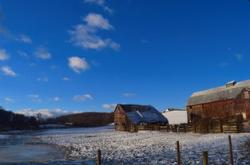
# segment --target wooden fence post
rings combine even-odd
[[[229,144],[229,160],[231,165],[234,165],[233,155],[232,146],[231,136],[229,134],[228,138]]]
[[[180,146],[179,141],[176,142],[177,156],[177,165],[181,165],[181,159],[180,150]]]
[[[203,153],[203,165],[208,165],[208,153],[209,152],[205,151]]]
[[[220,130],[222,134],[224,132],[223,127],[223,125],[222,120],[218,120],[220,121]]]
[[[101,150],[99,148],[97,151],[97,156],[96,165],[101,165]]]

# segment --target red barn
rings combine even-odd
[[[188,101],[187,105],[188,119],[189,123],[192,123],[195,132],[240,132],[249,128],[250,114],[250,80],[240,82],[232,81],[228,83],[223,86],[207,90],[196,92],[192,94]]]
[[[150,105],[145,105],[125,104],[118,104],[115,109],[114,114],[115,129],[119,131],[126,131],[135,132],[139,130],[145,130],[149,129],[152,130],[156,129],[160,126],[168,124],[167,120],[157,109]]]

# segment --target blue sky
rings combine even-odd
[[[167,107],[184,107],[189,96],[196,91],[222,85],[231,80],[244,80],[250,78],[250,56],[250,2],[246,0],[160,0],[76,0],[72,1],[68,0],[27,0],[23,1],[15,0],[0,0],[0,96],[0,105],[10,110],[16,111],[43,110],[63,112],[96,111],[111,111],[111,107],[117,103],[128,103],[151,104],[161,110]]]

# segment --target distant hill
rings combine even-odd
[[[59,117],[55,119],[57,124],[72,124],[72,126],[83,127],[101,126],[110,124],[114,122],[114,114],[112,113],[91,112],[90,112],[88,112],[84,113],[72,114]]]
[[[35,118],[33,117],[27,117],[23,115],[19,114],[16,114],[12,112],[7,111],[0,107],[0,131],[15,130],[33,129],[38,127],[38,124]]]

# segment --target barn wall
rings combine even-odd
[[[120,131],[124,131],[137,132],[138,130],[138,129],[137,125],[134,125],[134,124],[130,122],[126,115],[126,114],[120,106],[118,106],[114,113],[114,120],[115,126],[115,130]]]
[[[128,121],[127,121],[125,112],[123,111],[121,107],[117,107],[117,108],[114,113],[114,117],[115,129],[119,131],[126,131],[128,128]]]
[[[200,104],[199,105],[187,106],[188,117],[188,121],[193,124],[193,131],[196,132],[215,132],[224,131],[223,128],[226,129],[233,129],[231,130],[241,129],[241,125],[237,122],[241,121],[245,121],[245,125],[250,128],[250,95],[249,91],[243,91],[236,99],[226,100],[222,100],[210,103]],[[229,128],[230,125],[233,128]]]

